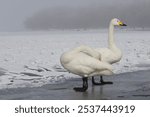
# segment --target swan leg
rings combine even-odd
[[[100,76],[100,81],[102,85],[109,84],[113,84],[113,82],[108,81],[104,81],[102,76]]]
[[[75,87],[74,90],[78,92],[85,92],[88,88],[88,78],[86,77],[84,77],[82,78],[83,82],[83,86],[81,87]]]
[[[92,80],[92,84],[95,85],[102,85],[109,84],[113,84],[113,82],[108,82],[107,80],[107,82],[103,80],[103,78],[104,77],[100,76],[100,82],[95,82],[94,77],[93,75]]]
[[[92,84],[95,85],[102,85],[101,82],[95,82],[94,77],[93,75],[92,77]]]

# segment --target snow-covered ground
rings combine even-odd
[[[60,31],[38,32],[14,33],[0,33],[0,73],[6,72],[5,75],[0,76],[0,89],[4,88],[27,87],[32,87],[41,86],[45,84],[49,84],[62,81],[66,79],[73,78],[78,78],[78,76],[69,73],[64,70],[61,66],[60,61],[60,57],[62,53],[72,48],[76,47],[80,45],[86,45],[90,46],[94,48],[103,47],[107,47],[107,40],[108,34],[107,30],[93,30],[81,31]],[[150,31],[133,31],[117,30],[115,36],[117,45],[123,51],[123,56],[122,60],[118,63],[114,64],[114,71],[116,74],[125,72],[129,72],[141,70],[150,69]]]

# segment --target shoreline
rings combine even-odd
[[[141,71],[125,73],[115,75],[107,77],[104,77],[104,80],[108,81],[113,81],[114,83],[113,85],[95,86],[94,87],[91,83],[91,79],[89,79],[89,87],[87,91],[85,92],[75,92],[72,87],[81,86],[83,81],[79,78],[75,79],[70,79],[63,81],[65,82],[54,84],[49,84],[39,87],[28,88],[28,87],[23,88],[1,89],[0,92],[0,100],[137,100],[135,99],[144,100],[149,100],[150,98],[150,80],[149,78],[150,74],[150,70],[144,70],[146,71]],[[99,79],[97,76],[97,80]]]

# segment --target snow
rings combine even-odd
[[[6,72],[5,75],[0,76],[0,89],[5,88],[28,87],[35,87],[58,82],[62,82],[67,79],[72,78],[76,78],[80,77],[65,71],[62,67],[59,60],[62,53],[72,48],[82,45],[87,45],[94,48],[103,47],[107,47],[107,40],[108,34],[107,30],[74,30],[70,31],[58,31],[40,32],[4,33],[0,33],[0,72]],[[114,71],[116,74],[135,71],[142,70],[150,69],[150,31],[138,31],[116,30],[115,33],[116,42],[118,46],[123,51],[123,57],[121,61],[113,65],[114,67]]]

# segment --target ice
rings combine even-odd
[[[40,32],[4,33],[0,33],[0,71],[5,73],[5,75],[0,76],[0,89],[5,88],[28,87],[35,87],[58,82],[62,82],[67,79],[72,78],[78,78],[80,77],[70,73],[63,69],[60,63],[60,57],[62,53],[68,50],[81,45],[87,45],[94,48],[107,47],[107,40],[108,34],[107,30],[74,30],[66,31],[68,30],[60,31],[54,30],[56,31]],[[150,69],[150,31],[140,31],[116,30],[115,35],[117,45],[121,49],[123,53],[123,57],[121,61],[113,65],[114,67],[114,72],[117,74],[127,72],[132,72],[134,71]]]

